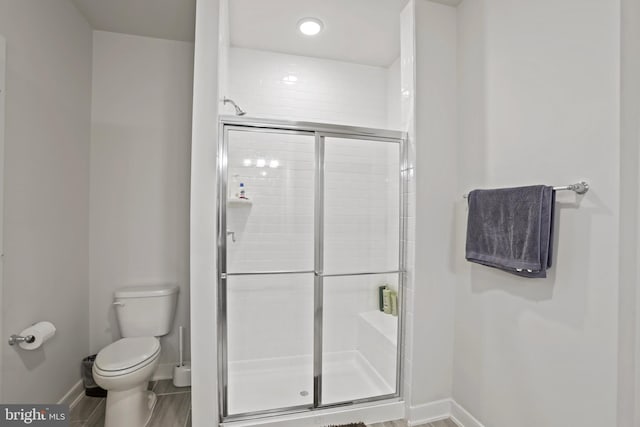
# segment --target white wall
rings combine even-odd
[[[228,93],[229,83],[229,74],[230,70],[229,59],[229,52],[231,47],[230,34],[229,11],[229,0],[219,0],[219,14],[218,57],[218,62],[217,66],[218,74],[218,91],[223,95]]]
[[[3,359],[1,385],[3,389],[3,402],[57,402],[80,378],[80,361],[89,351],[88,265],[89,225],[89,158],[91,79],[91,29],[69,0],[42,1],[33,0],[21,1],[1,0],[0,5],[0,33],[7,39],[6,113],[4,255],[4,286],[2,312]],[[51,320],[57,327],[57,335],[39,350],[28,352],[6,345],[7,337],[40,320]]]
[[[229,52],[228,91],[227,96],[235,100],[250,116],[303,121],[310,121],[380,128],[387,128],[387,94],[387,68],[378,67],[256,50],[231,47]],[[232,106],[225,106],[222,114],[233,114]],[[285,83],[282,78],[293,76],[298,79],[294,82]]]
[[[0,253],[3,253],[3,248],[4,236],[3,232],[4,222],[4,148],[5,144],[4,140],[5,128],[5,98],[6,88],[5,84],[6,66],[6,41],[4,37],[0,36]],[[0,307],[2,307],[3,277],[4,264],[0,261]],[[3,402],[3,393],[1,383],[0,386],[0,402]],[[3,320],[0,314],[0,334],[3,330],[2,326]],[[0,352],[0,369],[2,365],[2,352]],[[0,370],[0,378],[2,375]]]
[[[177,326],[189,327],[189,193],[193,44],[189,43],[96,31],[93,35],[93,95],[91,113],[91,244],[90,277],[91,351],[96,352],[120,336],[112,304],[114,290],[125,285],[153,283],[172,283],[180,286],[174,331],[161,340],[162,350],[160,363],[174,363],[178,357]]]
[[[193,339],[192,344],[192,422],[194,426],[207,426],[218,421],[216,397],[218,387],[217,374],[217,330],[213,325],[217,325],[216,274],[216,200],[217,196],[216,157],[217,124],[214,119],[218,114],[218,58],[219,0],[199,0],[196,4],[196,20],[194,62],[193,109],[191,164],[190,243],[191,313],[192,337],[209,337],[205,339]]]
[[[548,279],[535,280],[523,279],[462,261],[458,267],[453,397],[487,426],[556,427],[568,425],[593,426],[616,425],[620,189],[619,170],[620,1],[585,0],[515,2],[510,0],[466,1],[458,7],[459,42],[460,172],[458,195],[474,188],[543,183],[560,186],[586,177],[593,187],[584,198],[570,192],[557,194],[555,260]],[[457,260],[464,255],[465,206],[459,203],[455,236]]]
[[[385,128],[401,130],[402,128],[402,118],[401,99],[402,95],[401,86],[401,57],[399,57],[387,68],[387,91],[386,96],[387,114],[387,124]]]
[[[403,219],[406,227],[405,256],[406,270],[403,293],[403,302],[405,306],[405,315],[403,333],[404,356],[402,362],[403,377],[401,393],[406,403],[405,407],[410,407],[412,393],[413,373],[412,363],[414,322],[413,323],[415,276],[415,229],[416,225],[415,208],[416,192],[415,169],[416,160],[415,93],[415,2],[410,0],[400,13],[401,43],[400,68],[400,129],[407,134],[406,148],[407,152],[407,163],[402,171],[403,177],[407,183],[405,190],[406,205]],[[407,410],[407,419],[411,418]]]
[[[415,158],[415,249],[413,277],[414,288],[411,296],[413,300],[413,341],[410,351],[412,368],[410,405],[414,407],[451,396],[455,276],[454,265],[455,254],[452,247],[453,208],[458,199],[456,188],[456,86],[456,10],[452,7],[423,0],[415,0],[415,142],[411,145],[410,156]]]
[[[637,1],[622,0],[621,5],[622,22],[621,57],[621,143],[620,160],[621,164],[620,179],[621,192],[624,196],[620,198],[620,233],[626,237],[620,239],[620,272],[618,368],[618,427],[630,427],[640,425],[640,315],[640,292],[636,291],[640,277],[638,268],[640,252],[638,248],[639,240],[640,202],[640,177],[638,173],[640,158],[639,146],[640,142],[640,6]]]

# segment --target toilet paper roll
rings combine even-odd
[[[55,334],[56,330],[55,326],[51,322],[45,321],[41,321],[23,330],[20,335],[24,337],[31,335],[33,335],[35,339],[32,343],[20,342],[19,345],[22,349],[27,350],[34,350],[40,347]]]

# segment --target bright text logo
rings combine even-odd
[[[0,405],[0,427],[19,426],[61,427],[69,427],[69,418],[68,414],[69,410],[67,405]]]

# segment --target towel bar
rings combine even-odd
[[[557,186],[553,188],[555,191],[559,191],[570,190],[575,192],[581,195],[587,193],[590,187],[588,183],[583,181],[577,183],[564,186]],[[468,194],[464,194],[462,198],[468,198]]]

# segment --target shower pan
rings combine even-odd
[[[224,116],[220,120],[218,164],[218,330],[219,380],[218,401],[222,422],[394,399],[400,398],[404,301],[405,205],[405,136],[403,132],[323,124]]]

